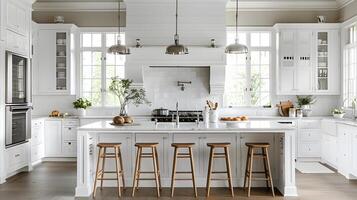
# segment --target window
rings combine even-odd
[[[261,106],[270,105],[270,78],[271,56],[272,49],[271,46],[271,31],[253,31],[251,32],[239,32],[238,37],[240,43],[248,46],[249,51],[247,55],[243,54],[233,55],[235,54],[227,54],[226,79],[225,105],[230,106]],[[235,31],[227,31],[227,44],[234,43],[235,37]]]
[[[107,51],[110,46],[116,43],[117,33],[109,32],[111,33],[93,32],[82,32],[81,37],[81,96],[90,100],[93,104],[93,106],[118,106],[118,100],[109,90],[109,86],[111,82],[111,78],[117,76],[124,79],[124,70],[125,56],[108,54]],[[125,41],[124,34],[120,34],[121,40]]]
[[[343,93],[344,107],[351,107],[353,99],[357,97],[357,63],[357,25],[356,25],[349,27],[347,33],[347,42],[344,48],[343,73]]]

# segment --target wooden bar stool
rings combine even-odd
[[[117,180],[118,188],[118,196],[121,197],[121,188],[120,177],[122,178],[123,188],[125,188],[124,174],[122,158],[121,151],[120,149],[121,143],[98,143],[97,146],[99,149],[97,165],[93,193],[93,197],[95,197],[96,193],[97,181],[100,180],[101,182],[100,188],[102,189],[103,185],[103,180]],[[115,159],[116,169],[115,171],[105,171],[105,160],[107,159]],[[107,173],[115,173],[117,177],[115,178],[105,178],[103,175]],[[110,148],[114,149],[114,153],[107,153],[107,149],[111,149]],[[102,161],[101,169],[99,169],[101,159]]]
[[[156,184],[157,192],[157,197],[160,197],[161,183],[160,173],[159,166],[157,149],[158,143],[136,143],[135,146],[137,147],[137,151],[135,168],[133,182],[133,186],[132,195],[134,198],[135,192],[135,190],[137,190],[139,186],[139,180],[155,180]],[[153,167],[154,171],[141,171],[141,159],[144,158],[152,158],[153,162]],[[140,178],[141,173],[142,174],[154,174],[154,178]],[[145,148],[151,149],[151,153],[144,153],[143,150]]]
[[[275,197],[275,195],[273,183],[270,166],[268,149],[271,145],[268,143],[245,143],[248,148],[246,166],[245,176],[244,183],[244,188],[246,188],[246,182],[248,178],[248,197],[250,197],[251,189],[251,181],[254,180],[262,181],[266,181],[266,185],[268,189],[269,187],[269,183],[272,193],[273,197]],[[253,171],[253,161],[255,158],[259,158],[263,159],[264,165],[264,171]],[[255,174],[264,174],[266,178],[253,178],[252,175]],[[257,153],[253,153],[255,149],[261,149],[262,153],[261,154]]]
[[[234,197],[234,192],[232,182],[231,166],[230,165],[229,151],[230,143],[206,143],[208,144],[206,145],[210,147],[210,153],[208,170],[207,181],[207,186],[206,184],[207,191],[206,196],[209,197],[210,189],[210,184],[211,180],[228,180],[229,187],[231,191],[231,196]],[[212,171],[213,163],[213,159],[215,158],[224,158],[226,163],[226,170],[228,171]],[[220,179],[216,178],[211,178],[212,174],[218,174],[221,173],[225,173],[227,174],[227,178]],[[216,153],[213,151],[217,148],[222,148],[224,149],[224,153]]]
[[[194,163],[192,151],[192,146],[196,144],[194,143],[172,143],[171,146],[174,147],[173,167],[172,171],[171,190],[171,197],[173,197],[174,193],[174,186],[175,180],[191,180],[191,179],[177,178],[176,177],[176,173],[181,174],[190,174],[192,175],[192,179],[193,185],[195,197],[197,197],[197,190],[195,182]],[[190,159],[191,171],[176,171],[177,159],[179,158],[188,158]],[[186,149],[189,151],[185,153],[179,153],[179,149]]]

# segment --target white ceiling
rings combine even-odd
[[[345,6],[354,1],[355,0],[239,0],[239,6],[240,10],[250,10],[254,11],[267,10],[334,10],[339,9]],[[117,0],[101,0],[99,3],[98,0],[37,0],[33,5],[34,11],[113,11],[117,10]],[[227,6],[227,10],[235,10],[235,0],[229,0]],[[126,9],[124,4],[122,9]]]

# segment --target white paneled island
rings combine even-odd
[[[230,150],[234,187],[243,187],[247,149],[245,145],[246,142],[269,142],[271,145],[270,150],[270,158],[274,183],[275,187],[285,196],[297,196],[297,190],[295,182],[295,153],[296,127],[294,123],[290,124],[280,123],[277,121],[259,121],[241,122],[229,127],[224,123],[207,124],[203,123],[198,124],[194,123],[180,123],[179,127],[172,123],[165,123],[143,122],[127,126],[116,126],[110,125],[110,121],[98,121],[78,128],[77,169],[77,178],[76,197],[87,197],[91,195],[93,188],[93,181],[95,174],[98,150],[96,144],[100,142],[117,142],[122,144],[121,148],[124,164],[124,173],[126,187],[131,187],[134,170],[135,160],[135,143],[140,142],[155,142],[159,143],[158,149],[161,178],[163,187],[170,187],[172,165],[173,149],[170,143],[188,143],[186,142],[195,143],[194,150],[194,154],[196,178],[196,183],[198,187],[205,187],[207,172],[209,153],[209,149],[206,144],[211,142],[231,142]],[[142,169],[145,171],[152,171],[151,161],[147,160],[142,162]],[[189,164],[183,161],[178,163],[177,170],[183,171],[188,169]],[[182,181],[177,183],[177,187],[191,187],[192,181]],[[217,161],[213,167],[219,171],[225,168],[225,163]],[[139,183],[141,187],[153,187],[156,183],[149,181]],[[259,170],[263,168],[263,163],[258,160],[254,164],[254,170]],[[213,186],[219,187],[227,185],[226,181],[213,182]],[[106,170],[114,169],[114,162],[106,161]],[[105,181],[104,186],[111,187],[116,186],[116,182]],[[254,182],[252,186],[265,186],[265,182]]]

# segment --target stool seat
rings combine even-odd
[[[121,143],[99,143],[98,142],[97,147],[105,147],[109,148],[120,147]]]
[[[247,143],[245,144],[247,147],[258,148],[265,148],[270,147],[270,144],[268,143]]]
[[[182,148],[191,147],[195,145],[195,143],[172,143],[171,146],[173,147]]]
[[[207,143],[207,146],[212,147],[228,147],[232,144],[230,143]]]
[[[135,146],[138,147],[155,147],[160,143],[136,143]]]

